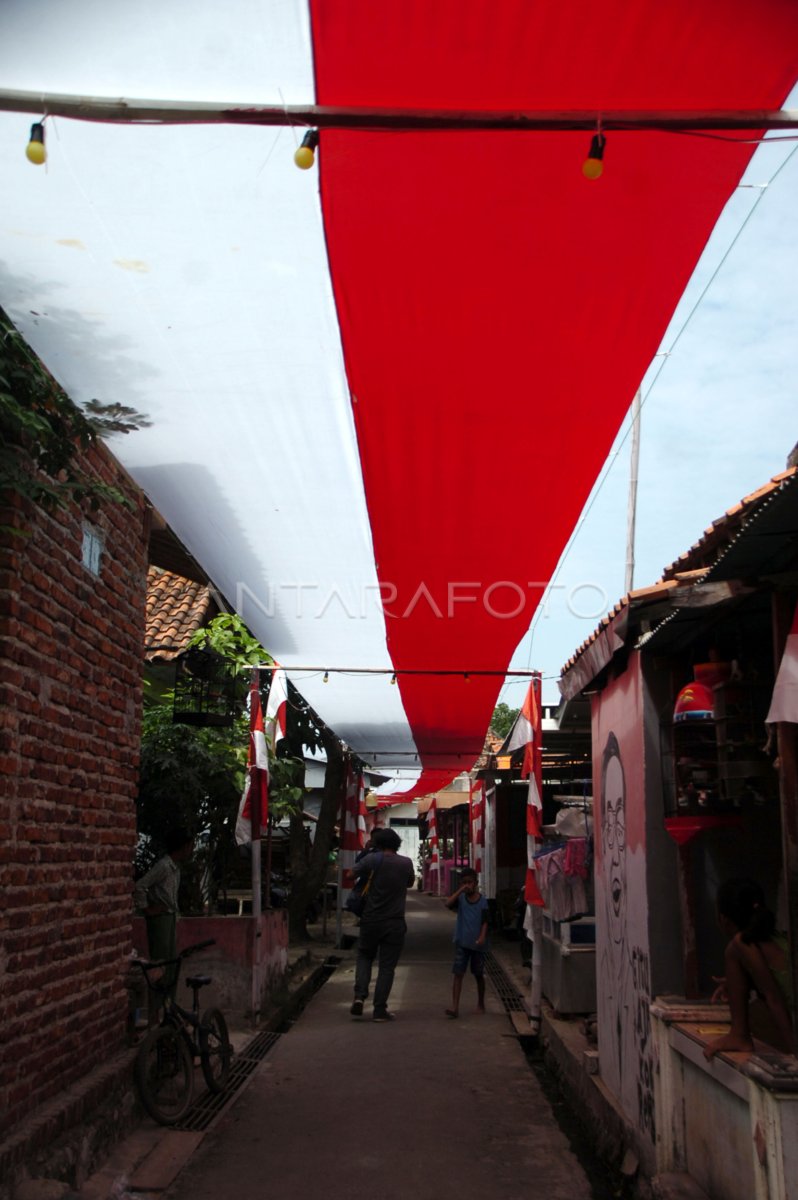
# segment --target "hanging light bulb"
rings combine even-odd
[[[397,681],[396,676],[397,675],[393,674],[390,681],[392,685],[396,685]]]
[[[325,671],[323,678],[323,683],[327,684],[329,681],[329,675],[327,671]]]
[[[30,139],[26,149],[26,156],[28,160],[36,165],[42,165],[46,160],[45,136],[43,123],[37,123],[32,124],[30,135]]]
[[[297,167],[303,170],[309,169],[314,165],[315,159],[315,151],[319,142],[319,131],[316,129],[309,129],[305,135],[301,144],[295,152],[294,157],[294,161]]]
[[[597,179],[603,174],[603,155],[606,141],[606,137],[599,131],[592,138],[589,153],[582,167],[582,172],[585,177],[590,180]]]

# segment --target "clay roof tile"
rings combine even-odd
[[[191,637],[209,618],[216,607],[207,586],[155,567],[149,567],[148,576],[144,653],[147,660],[173,660],[186,650]]]

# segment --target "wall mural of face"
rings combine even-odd
[[[625,940],[626,922],[626,816],[625,807],[626,797],[625,780],[618,742],[615,734],[609,733],[602,760],[601,807],[602,852],[605,858],[605,876],[608,900],[607,909],[609,935],[617,947]]]
[[[654,1060],[650,1029],[650,965],[645,913],[645,894],[641,873],[645,868],[643,849],[627,846],[626,776],[617,735],[609,732],[602,757],[601,790],[601,881],[603,894],[599,988],[599,1044],[602,1077],[619,1100],[626,1114],[655,1143],[653,1086]],[[632,744],[627,763],[635,780],[635,750]]]

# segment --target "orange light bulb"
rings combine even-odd
[[[606,140],[605,136],[599,132],[592,137],[589,153],[582,167],[582,172],[585,178],[592,180],[600,178],[603,172],[603,157]]]

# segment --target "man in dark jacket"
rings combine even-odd
[[[353,1017],[362,1017],[364,1002],[368,996],[374,959],[378,958],[378,970],[373,999],[373,1021],[386,1022],[395,1019],[394,1014],[386,1008],[406,933],[405,906],[407,890],[414,884],[413,864],[409,858],[397,853],[402,841],[393,829],[387,828],[374,831],[374,849],[354,865],[355,878],[372,874],[360,926],[355,975],[354,998],[350,1011]]]

